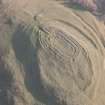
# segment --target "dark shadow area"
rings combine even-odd
[[[23,27],[20,25],[19,25],[15,33],[14,33],[12,41],[14,50],[16,55],[17,59],[23,64],[24,68],[25,71],[24,71],[26,75],[25,76],[25,83],[26,87],[30,93],[31,93],[33,97],[37,99],[39,101],[46,104],[47,105],[58,105],[54,103],[56,102],[52,102],[56,100],[54,98],[49,92],[49,95],[45,93],[41,82],[40,75],[40,67],[39,69],[37,54],[38,48],[40,48],[40,45],[37,39],[36,44],[37,48],[34,47],[30,39],[32,32],[32,30],[28,31],[29,32],[23,31]],[[51,93],[53,93],[52,91]]]

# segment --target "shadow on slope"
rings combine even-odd
[[[36,41],[36,45],[37,47],[35,48],[32,43],[30,39],[32,34],[32,30],[25,32],[27,31],[23,31],[23,26],[19,25],[19,26],[13,36],[12,42],[13,44],[13,46],[17,59],[23,64],[25,72],[25,81],[26,87],[30,93],[31,93],[34,98],[35,98],[40,102],[44,103],[46,105],[57,105],[56,102],[57,101],[53,99],[55,99],[53,95],[50,96],[50,92],[48,97],[45,92],[44,93],[43,87],[41,83],[40,74],[40,67],[39,69],[37,54],[38,48],[40,48],[38,41]]]

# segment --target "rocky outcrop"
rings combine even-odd
[[[16,0],[10,0],[10,2],[3,2],[3,9],[1,12],[0,23],[2,23],[0,29],[0,91],[0,105],[104,105],[105,101],[104,97],[105,97],[104,81],[105,74],[104,61],[105,57],[104,46],[104,39],[105,27],[103,23],[98,21],[91,13],[85,10],[84,11],[66,7],[54,1],[40,0],[30,0],[32,1],[24,0]]]

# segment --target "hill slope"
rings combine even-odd
[[[104,63],[105,58],[104,39],[105,27],[103,23],[96,19],[90,12],[86,10],[82,11],[77,9],[72,8],[68,8],[54,1],[44,0],[29,0],[9,0],[11,1],[2,2],[1,7],[0,14],[1,12],[0,21],[0,82],[0,105],[104,105],[105,101],[105,91],[104,76],[105,78]]]

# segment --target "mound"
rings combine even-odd
[[[43,0],[29,0],[15,0],[5,1],[1,2],[0,17],[0,49],[0,105],[104,105],[105,101],[105,83],[104,85],[105,71],[104,64],[105,58],[104,38],[105,28],[104,24],[95,18],[89,11],[85,10],[81,10],[75,9],[71,7],[69,8],[55,1]]]

